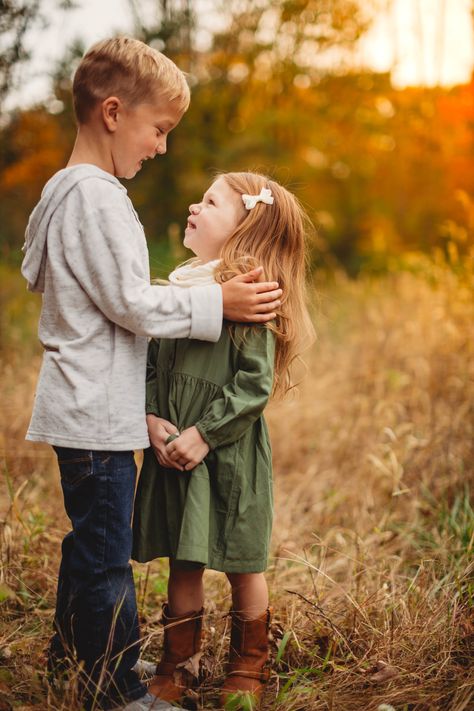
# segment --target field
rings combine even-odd
[[[462,260],[452,251],[450,257],[406,258],[404,267],[378,278],[366,276],[352,281],[341,274],[315,278],[315,319],[319,338],[307,359],[307,371],[297,393],[267,409],[274,450],[275,518],[272,559],[268,572],[273,610],[273,670],[263,709],[284,711],[466,711],[474,709],[474,577],[473,573],[474,515],[470,494],[474,471],[474,286],[472,263]],[[41,356],[33,336],[39,303],[9,269],[1,272],[2,331],[1,372],[1,445],[4,462],[1,496],[0,659],[0,709],[76,709],[73,687],[52,693],[43,682],[43,650],[50,634],[60,539],[67,529],[54,462],[48,447],[23,442]],[[215,708],[216,689],[223,670],[229,591],[220,575],[207,572],[207,593],[205,677],[195,699],[198,708]],[[135,566],[139,606],[143,622],[145,658],[152,659],[160,652],[161,632],[158,620],[166,589],[166,565]]]

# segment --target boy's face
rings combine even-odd
[[[222,176],[215,181],[204,195],[200,203],[190,205],[189,209],[190,213],[185,231],[184,245],[193,251],[198,258],[204,262],[210,261],[218,258],[222,247],[244,217],[246,213],[241,197],[233,190],[229,186]]]
[[[116,121],[111,148],[111,156],[113,164],[114,173],[116,177],[129,179],[134,177],[141,168],[144,161],[166,153],[168,133],[180,122],[183,114],[173,102],[163,99],[152,102],[139,104],[133,109],[120,104],[116,117]]]

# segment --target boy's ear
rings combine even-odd
[[[122,103],[119,98],[112,96],[107,98],[103,101],[101,106],[102,110],[102,118],[108,130],[114,133],[117,129],[119,112],[122,107]]]

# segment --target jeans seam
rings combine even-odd
[[[105,501],[105,507],[103,524],[102,529],[103,542],[101,560],[101,565],[102,571],[105,567],[106,547],[108,524],[108,513],[110,497],[109,498],[110,481],[111,477],[108,473],[105,477],[106,482],[105,493],[106,500]],[[101,466],[103,463],[99,460],[95,462],[95,466]]]

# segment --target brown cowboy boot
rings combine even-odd
[[[162,658],[157,666],[156,673],[149,685],[149,691],[161,699],[167,701],[176,701],[185,695],[186,691],[196,685],[198,677],[199,661],[199,652],[201,645],[203,610],[178,617],[169,617],[168,612],[168,605],[163,605],[162,622],[164,626],[164,650]]]
[[[229,660],[226,677],[220,697],[222,708],[231,699],[237,702],[238,696],[243,695],[246,700],[246,709],[250,699],[253,708],[257,708],[265,685],[268,681],[270,674],[270,669],[266,666],[269,656],[269,642],[268,637],[270,622],[270,608],[256,620],[245,620],[239,617],[235,612],[231,611],[232,621]],[[239,708],[237,704],[234,708]]]

